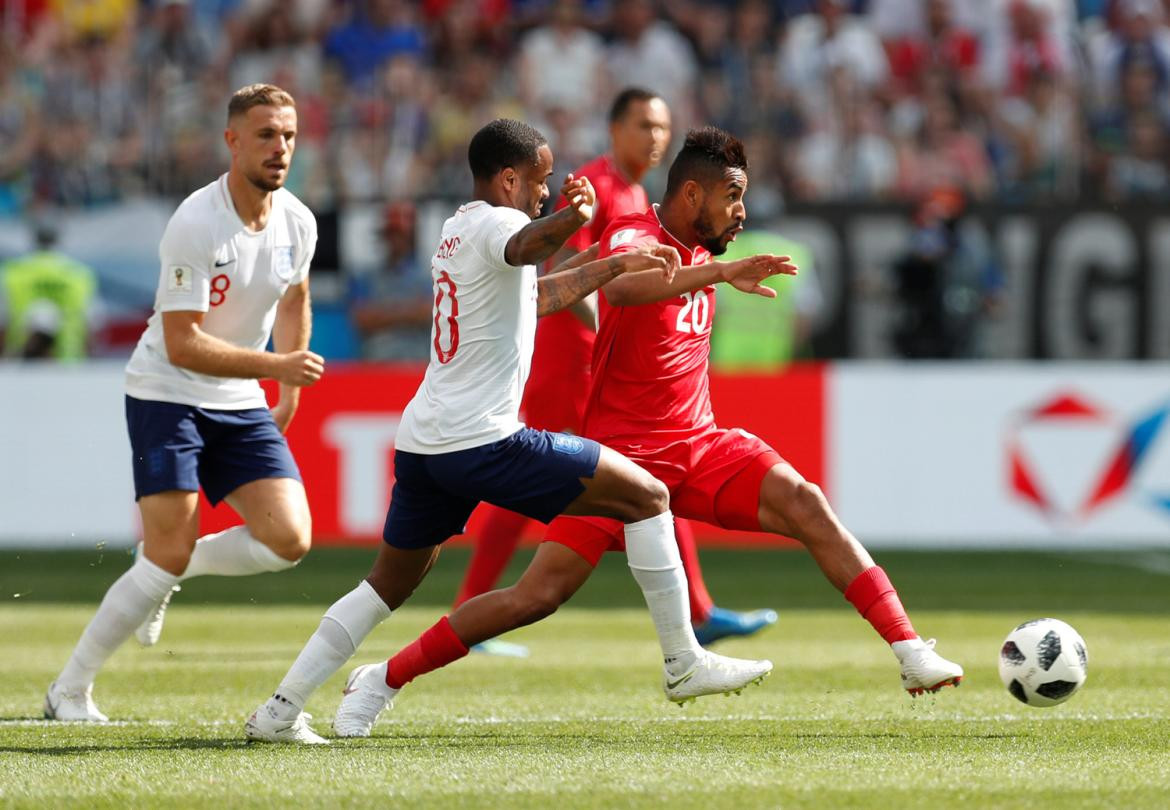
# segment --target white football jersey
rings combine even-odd
[[[537,319],[537,274],[535,265],[513,267],[504,260],[506,244],[531,219],[520,210],[477,201],[463,205],[444,225],[431,269],[435,292],[429,364],[420,387],[404,412],[396,438],[396,449],[423,454],[436,454],[474,448],[506,437],[523,427],[519,417],[520,401],[530,370]]]
[[[215,409],[242,409],[266,406],[266,401],[258,380],[209,376],[177,367],[169,361],[165,344],[161,313],[171,311],[205,311],[201,329],[208,334],[242,348],[263,351],[267,346],[275,319],[277,303],[289,286],[305,281],[318,236],[315,220],[308,208],[283,187],[272,194],[272,209],[264,230],[250,231],[239,217],[230,198],[226,174],[184,199],[169,221],[160,245],[160,278],[153,312],[126,369],[126,392],[137,399],[165,401]]]

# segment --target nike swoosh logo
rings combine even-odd
[[[359,691],[357,688],[346,688],[342,691],[343,696],[347,696],[356,692]]]
[[[214,262],[214,266],[218,268],[233,263],[236,259],[231,259],[222,262],[217,260]]]
[[[692,670],[675,681],[667,680],[667,689],[674,689],[691,679],[696,671]]]

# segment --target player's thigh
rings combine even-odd
[[[199,523],[199,501],[197,492],[172,490],[144,496],[138,500],[143,532],[143,552],[148,560],[173,574],[181,574],[186,568],[198,537]]]
[[[252,536],[274,549],[296,547],[300,548],[302,553],[307,550],[311,540],[311,515],[304,486],[298,479],[283,478],[263,478],[251,481],[236,488],[224,498],[244,520]]]
[[[431,548],[444,542],[452,536],[463,533],[468,519],[479,502],[478,497],[446,487],[431,474],[434,457],[397,450],[394,457],[395,480],[383,530],[383,540],[389,546],[406,551]]]
[[[235,411],[199,409],[195,417],[205,441],[199,464],[199,477],[201,485],[210,502],[216,504],[251,483],[263,480],[289,479],[300,484],[301,476],[284,436],[280,433],[267,407]]]
[[[794,538],[807,543],[827,530],[837,534],[838,521],[820,488],[807,480],[788,463],[780,463],[771,468],[761,482],[759,517],[764,530]]]
[[[766,530],[761,521],[763,482],[773,467],[787,464],[772,448],[756,436],[741,430],[721,430],[697,437],[692,442],[690,465],[686,478],[674,490],[672,507],[677,515],[710,523],[728,529],[752,531]]]
[[[581,480],[585,490],[563,510],[563,514],[575,516],[592,516],[616,519],[628,523],[652,517],[669,509],[669,492],[664,484],[647,471],[619,453],[602,445],[593,478]]]

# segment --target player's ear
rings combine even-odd
[[[229,125],[224,131],[223,135],[224,141],[229,150],[230,154],[235,155],[237,150],[236,145],[238,142],[238,133]]]
[[[506,167],[501,170],[500,177],[504,189],[509,192],[514,190],[518,181],[518,176],[514,168],[510,167]]]
[[[701,207],[704,197],[704,191],[701,185],[697,181],[691,180],[685,181],[682,189],[684,200],[693,208],[697,208]]]

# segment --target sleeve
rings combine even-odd
[[[157,308],[159,312],[176,311],[194,311],[207,312],[209,308],[211,268],[214,257],[204,230],[186,221],[181,216],[173,216],[167,226],[159,250],[161,268],[157,297]]]
[[[307,221],[300,252],[294,274],[290,281],[290,287],[302,284],[308,277],[310,266],[315,253],[318,235],[315,219],[311,215]]]
[[[485,258],[500,269],[513,269],[505,259],[506,246],[513,236],[532,221],[524,212],[512,208],[497,206],[491,208],[484,216],[477,235],[481,252]]]
[[[635,225],[625,225],[619,224],[606,231],[601,240],[599,257],[632,252],[645,245],[659,243],[656,235]]]

